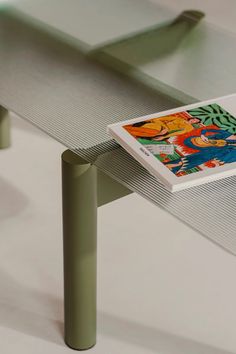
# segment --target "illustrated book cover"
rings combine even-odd
[[[173,192],[189,188],[204,183],[231,176],[236,174],[236,94],[232,95],[197,103],[170,110],[116,123],[108,126],[108,133],[129,153],[138,161],[168,189]]]

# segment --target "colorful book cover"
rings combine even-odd
[[[181,179],[185,178],[185,182],[194,181],[194,175],[199,175],[198,179],[205,176],[210,177],[214,169],[218,171],[227,165],[227,172],[230,164],[236,163],[236,120],[231,107],[236,106],[236,95],[233,95],[233,101],[231,96],[205,103],[183,107],[180,111],[168,112],[167,114],[155,117],[155,115],[147,116],[142,119],[126,122],[121,125],[122,129],[131,137],[150,154],[168,170],[166,177],[168,178],[169,171],[176,179]],[[127,146],[128,140],[124,146],[129,152],[133,145]],[[231,102],[228,106],[232,111],[226,110],[227,100]],[[156,165],[157,176],[158,174],[158,165]],[[176,181],[172,177],[172,184]],[[185,177],[191,175],[191,179]],[[183,185],[178,189],[184,189]],[[118,143],[122,143],[118,138]],[[136,151],[135,157],[138,159]],[[195,184],[191,182],[189,186]],[[139,147],[140,152],[143,150]]]

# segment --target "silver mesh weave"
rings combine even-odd
[[[176,107],[178,103],[161,94],[129,80],[124,76],[115,73],[95,62],[85,57],[68,45],[54,39],[6,14],[2,13],[0,19],[0,104],[34,124],[48,134],[88,160],[94,162],[101,169],[125,185],[175,216],[213,241],[217,243],[232,253],[236,254],[236,240],[235,233],[236,223],[234,215],[236,208],[236,176],[226,179],[172,194],[167,190],[139,164],[114,142],[110,140],[106,133],[107,124],[154,112]]]

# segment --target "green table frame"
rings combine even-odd
[[[63,217],[63,239],[64,261],[64,315],[65,341],[68,346],[77,350],[85,350],[93,347],[96,343],[96,301],[97,249],[97,208],[131,193],[131,191],[102,172],[98,170],[93,164],[89,163],[70,150],[66,150],[62,155],[62,183]],[[0,106],[0,147],[1,149],[10,147],[10,119],[8,111]]]

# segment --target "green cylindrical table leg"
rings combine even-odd
[[[10,146],[10,119],[8,111],[4,108],[0,106],[0,149],[2,149],[6,148]]]
[[[62,181],[63,203],[63,229],[64,251],[64,282],[65,326],[65,341],[68,346],[74,349],[81,350],[88,349],[95,345],[96,341],[96,264],[97,210],[97,183],[96,168],[72,152],[68,150],[62,154]]]

